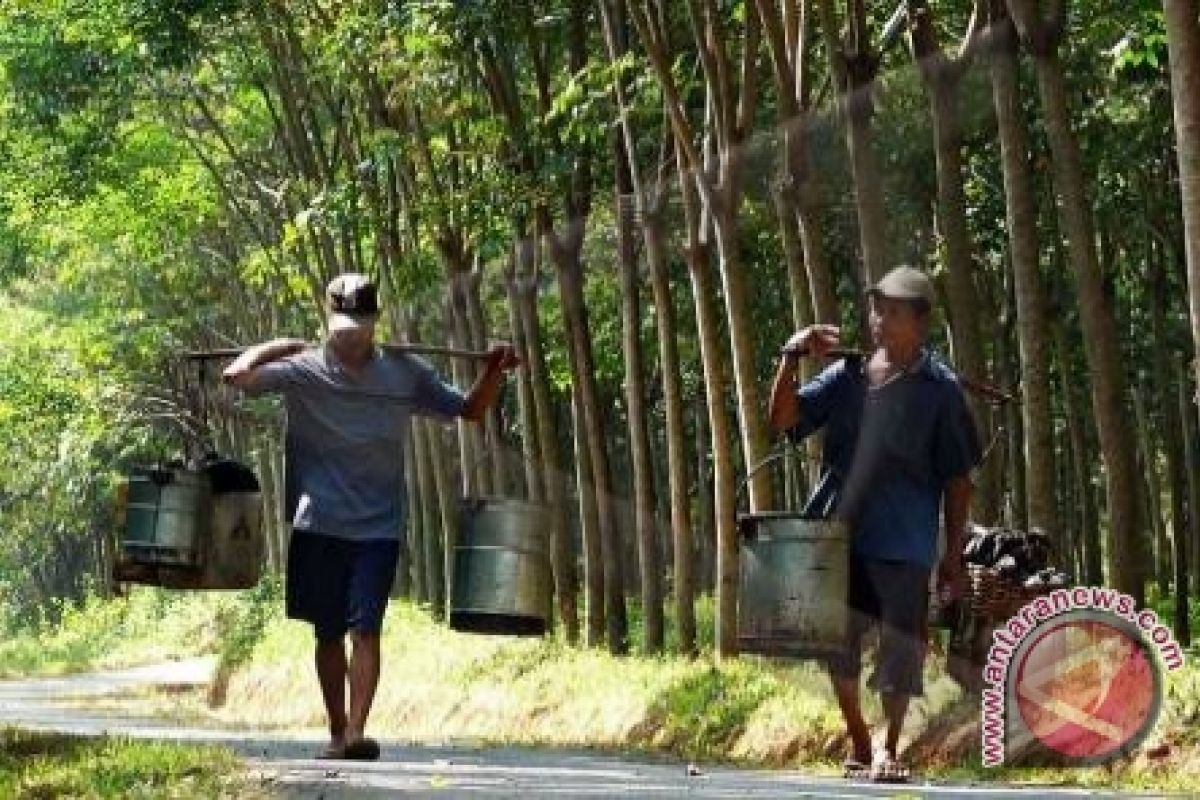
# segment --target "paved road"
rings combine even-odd
[[[137,737],[223,744],[243,756],[250,768],[285,797],[317,800],[390,798],[395,796],[449,798],[460,797],[786,798],[805,797],[838,798],[918,797],[947,798],[1058,798],[1106,796],[1080,790],[915,783],[900,788],[809,776],[796,773],[741,770],[725,767],[704,767],[694,776],[683,763],[555,750],[412,746],[385,741],[379,763],[324,762],[309,758],[322,744],[319,740],[261,731],[235,731],[188,727],[103,705],[105,710],[88,710],[86,699],[154,685],[194,686],[208,683],[213,667],[212,659],[199,659],[125,670],[59,678],[0,681],[0,724],[91,735],[114,733]]]

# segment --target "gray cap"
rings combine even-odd
[[[935,303],[935,296],[932,282],[925,272],[908,266],[901,266],[893,269],[871,287],[868,293],[890,298],[908,300],[923,300],[931,309]]]

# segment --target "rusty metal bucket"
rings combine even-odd
[[[526,636],[542,636],[550,627],[553,587],[549,550],[550,513],[544,506],[526,501],[503,497],[464,498],[460,508],[458,541],[454,545],[449,624],[452,629],[464,632]]]
[[[737,641],[740,652],[774,656],[821,659],[838,651],[843,645],[848,618],[847,591],[850,540],[848,526],[841,520],[815,517],[784,511],[738,514],[740,541]],[[749,471],[742,488],[759,469],[783,455],[776,452]]]

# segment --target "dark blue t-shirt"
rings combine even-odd
[[[949,480],[968,474],[981,460],[981,447],[978,432],[954,372],[926,350],[910,369],[879,387],[869,388],[862,358],[840,359],[799,389],[800,421],[789,433],[797,441],[820,429],[824,432],[821,480],[807,506],[806,512],[822,516],[833,514],[849,521],[853,534],[853,550],[862,556],[933,566],[937,559],[938,528],[943,491]]]

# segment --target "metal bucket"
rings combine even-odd
[[[739,516],[739,529],[742,533],[738,614],[738,647],[741,652],[800,658],[821,658],[838,651],[843,645],[848,618],[847,597],[849,537],[846,523],[837,520],[808,518],[789,512],[768,512]]]
[[[449,622],[451,628],[462,632],[534,636],[545,634],[550,625],[553,587],[549,555],[550,514],[544,506],[508,497],[466,498],[460,506],[459,537],[454,547]]]
[[[140,468],[132,471],[128,479],[126,508],[122,539],[123,560],[136,564],[194,567],[200,563],[200,539],[209,524],[207,514],[211,493],[209,483],[203,474],[182,469],[160,469]]]
[[[119,489],[117,508],[122,539],[119,554],[113,566],[114,581],[139,583],[173,589],[202,590],[228,590],[249,588],[259,581],[265,548],[262,526],[262,499],[254,473],[235,462],[214,462],[201,469],[165,469],[135,468]],[[225,465],[225,472],[214,477],[213,469]],[[233,463],[235,472],[232,485],[228,465]]]

